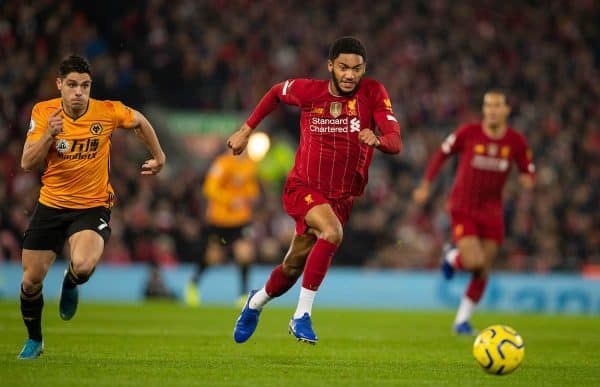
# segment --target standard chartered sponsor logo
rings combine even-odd
[[[350,123],[351,132],[359,132],[360,130],[360,120],[356,118],[353,118]]]
[[[328,118],[312,117],[310,123],[309,127],[311,132],[322,133],[348,133],[348,131],[352,132],[356,132],[360,131],[360,121],[357,117],[350,120],[346,117],[342,118]]]
[[[311,118],[310,129],[312,132],[323,133],[348,133],[348,125],[349,121],[347,117],[341,118],[326,118],[314,117]]]
[[[500,172],[504,172],[508,170],[509,165],[509,161],[505,159],[491,157],[480,155],[475,155],[471,162],[471,166],[477,169]]]

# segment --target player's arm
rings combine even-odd
[[[402,143],[400,135],[400,126],[394,114],[388,93],[382,85],[378,85],[378,89],[374,94],[375,104],[373,112],[373,118],[381,134],[379,137],[370,129],[363,129],[359,134],[359,140],[365,144],[377,148],[385,153],[392,154],[398,154],[402,149]]]
[[[147,148],[151,154],[153,158],[145,161],[143,165],[141,174],[147,174],[154,175],[159,173],[166,161],[166,156],[162,149],[155,131],[151,124],[143,114],[136,110],[132,109],[133,113],[133,119],[130,126],[128,128],[134,129],[136,135]]]
[[[460,129],[455,132],[446,137],[446,138],[442,144],[431,157],[426,168],[425,174],[420,184],[413,192],[413,200],[420,205],[425,203],[429,197],[430,193],[430,187],[432,182],[438,175],[445,162],[451,155],[460,151],[461,149],[464,136],[464,129]]]
[[[62,132],[63,127],[62,116],[62,106],[53,111],[49,116],[46,124],[43,123],[44,119],[40,115],[35,107],[32,113],[32,118],[27,139],[24,145],[21,162],[21,167],[27,172],[44,163],[50,147],[56,135]]]
[[[515,160],[519,169],[520,173],[519,177],[519,181],[522,187],[527,190],[533,190],[535,183],[535,165],[533,161],[532,152],[528,146],[525,138],[522,136],[522,147],[521,145],[520,150],[516,155]]]
[[[250,116],[242,126],[228,138],[227,143],[228,147],[232,150],[234,155],[238,155],[242,153],[246,147],[251,133],[260,123],[267,116],[277,108],[280,102],[292,105],[300,105],[300,101],[295,92],[296,90],[305,80],[292,79],[275,85],[264,95]]]

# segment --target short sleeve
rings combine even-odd
[[[130,128],[133,126],[134,118],[134,110],[126,106],[119,101],[112,102],[114,110],[115,118],[115,127],[122,128]]]
[[[46,112],[42,109],[38,103],[33,107],[30,121],[29,126],[26,137],[26,141],[36,141],[40,139],[47,129],[48,119]]]

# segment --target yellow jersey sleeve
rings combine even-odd
[[[134,110],[126,106],[120,101],[111,101],[114,109],[115,117],[115,128],[130,128],[133,126],[134,118]]]
[[[49,114],[46,112],[47,108],[42,104],[38,103],[33,107],[30,121],[29,128],[27,132],[26,141],[36,141],[40,139],[47,129],[48,122],[48,118]]]

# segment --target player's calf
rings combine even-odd
[[[79,298],[79,293],[78,286],[87,282],[95,270],[93,267],[90,271],[76,271],[72,261],[65,272],[59,302],[59,309],[60,317],[64,320],[69,320],[73,318],[77,310]]]

